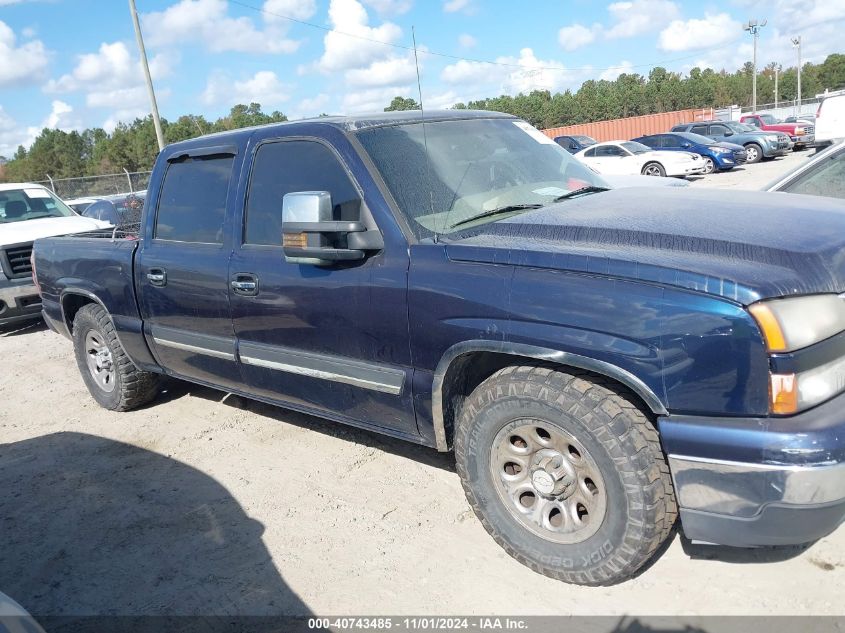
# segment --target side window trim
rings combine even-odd
[[[222,227],[223,231],[223,239],[218,242],[195,241],[179,240],[158,236],[158,225],[162,198],[168,175],[175,164],[183,164],[186,160],[207,159],[230,157],[234,158],[237,154],[237,148],[233,145],[230,146],[219,146],[212,148],[202,148],[217,150],[221,147],[234,148],[234,153],[215,151],[208,153],[189,154],[188,152],[179,153],[175,161],[173,156],[167,158],[167,167],[156,196],[155,215],[152,225],[152,242],[173,243],[208,246],[219,248],[223,248],[226,242],[225,228],[229,204],[229,197],[232,192],[233,178],[235,174],[236,164],[233,159],[230,169],[224,201],[224,211]]]
[[[240,238],[236,244],[237,248],[264,248],[281,249],[283,245],[250,243],[246,242],[249,200],[252,188],[258,153],[263,146],[272,144],[298,142],[315,142],[325,147],[329,150],[343,170],[358,195],[361,205],[361,213],[362,219],[369,214],[362,187],[355,177],[350,168],[337,149],[323,138],[312,136],[297,136],[281,136],[262,139],[256,143],[249,153],[249,170],[241,207]]]

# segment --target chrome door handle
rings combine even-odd
[[[160,269],[152,269],[146,275],[151,285],[161,287],[166,285],[167,277],[165,271]]]
[[[231,284],[232,288],[236,291],[243,292],[250,292],[255,290],[257,286],[256,282],[240,281],[232,281]]]
[[[259,291],[258,279],[254,274],[248,273],[238,273],[231,276],[230,286],[235,294],[246,296],[257,296]]]

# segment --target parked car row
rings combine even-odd
[[[795,145],[786,133],[764,131],[739,122],[725,121],[702,121],[676,125],[670,132],[643,136],[627,141],[609,141],[600,143],[587,136],[561,136],[554,139],[556,143],[603,175],[634,175],[684,177],[730,170],[747,162],[752,163],[785,155]]]

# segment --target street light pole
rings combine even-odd
[[[775,109],[779,108],[778,107],[778,82],[779,68],[776,66],[774,70],[775,74],[775,84],[774,91],[775,105]]]
[[[743,27],[745,31],[747,31],[752,34],[753,40],[753,55],[752,100],[752,113],[756,113],[757,105],[757,43],[759,30],[767,24],[767,20],[763,19],[761,23],[756,20],[751,20]]]
[[[797,107],[795,112],[796,116],[800,114],[802,94],[801,87],[801,69],[802,65],[801,46],[801,37],[800,34],[797,38],[792,38],[793,47],[797,48],[798,57],[797,76]]]
[[[129,0],[129,6],[133,21],[141,62],[145,77],[148,92],[159,151],[163,150],[165,145],[157,103],[142,35],[140,24],[135,4],[135,0]]]

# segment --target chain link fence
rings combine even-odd
[[[57,195],[64,200],[86,197],[122,194],[141,191],[147,188],[151,172],[146,171],[142,172],[126,172],[115,174],[56,179],[50,179],[37,182],[49,188]]]

